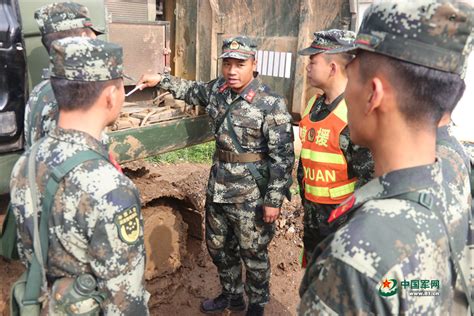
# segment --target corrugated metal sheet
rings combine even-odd
[[[106,4],[108,12],[112,19],[112,22],[135,22],[148,21],[148,5],[147,0],[107,0]]]

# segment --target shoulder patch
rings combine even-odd
[[[352,196],[337,208],[332,211],[329,217],[328,222],[329,223],[331,223],[345,214],[352,208],[355,202],[355,195],[352,195]]]
[[[140,232],[140,225],[139,220],[138,207],[135,205],[115,215],[114,220],[115,224],[117,228],[120,239],[124,242],[128,244],[134,244],[138,239]]]

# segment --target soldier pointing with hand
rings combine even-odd
[[[228,308],[235,311],[245,309],[243,290],[241,258],[245,264],[246,274],[245,290],[249,298],[248,315],[263,315],[264,306],[269,300],[269,288],[270,268],[267,247],[275,233],[275,221],[278,217],[284,197],[289,197],[289,187],[291,183],[291,173],[294,162],[293,137],[286,101],[261,82],[256,73],[256,45],[244,35],[224,40],[222,48],[222,76],[207,83],[186,80],[167,75],[144,75],[136,85],[144,84],[148,87],[157,87],[170,91],[175,98],[184,100],[189,104],[204,106],[214,125],[214,134],[216,142],[216,150],[208,184],[206,203],[206,242],[211,257],[218,270],[223,291],[217,298],[204,300],[200,310],[205,313],[216,313]]]

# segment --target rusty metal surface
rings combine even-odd
[[[143,22],[138,23],[124,22],[114,22],[109,25],[109,40],[122,45],[124,52],[124,72],[137,80],[143,73],[161,73],[165,71],[165,67],[169,67],[169,58],[167,59],[169,47],[169,38],[167,38],[167,34],[169,26],[168,22]],[[136,83],[126,79],[125,84],[127,85]]]

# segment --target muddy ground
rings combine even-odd
[[[205,188],[209,171],[209,165],[199,164],[157,165],[141,161],[130,163],[124,166],[125,173],[130,176],[140,190],[145,227],[145,243],[147,250],[147,266],[145,276],[147,283],[147,290],[152,294],[149,304],[151,315],[200,315],[199,308],[200,301],[207,297],[212,297],[219,294],[220,288],[216,270],[209,257],[203,239],[203,225]],[[271,289],[271,300],[266,309],[266,315],[295,315],[299,299],[298,287],[304,271],[299,267],[298,258],[302,248],[302,213],[300,199],[296,194],[291,202],[284,202],[281,216],[277,223],[277,233],[269,247],[272,266]],[[8,315],[7,300],[11,283],[20,275],[23,269],[19,262],[8,262],[0,257],[0,315]]]

